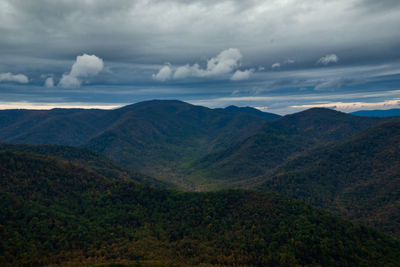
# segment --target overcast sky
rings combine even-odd
[[[229,105],[250,106],[281,114],[290,113],[314,106],[330,107],[345,111],[368,109],[400,108],[400,0],[309,0],[305,1],[283,0],[256,1],[186,0],[113,0],[0,0],[0,108],[102,107],[110,108],[149,99],[177,99],[210,107],[224,107]]]

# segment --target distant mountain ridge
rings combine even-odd
[[[280,116],[275,114],[262,112],[249,107],[243,108],[239,108],[231,106],[225,109],[216,109],[214,110],[199,106],[195,106],[176,100],[150,100],[126,106],[113,110],[87,109],[60,109],[60,108],[49,110],[26,110],[22,109],[6,110],[0,110],[0,141],[25,144],[45,144],[82,145],[114,125],[121,125],[121,117],[123,117],[128,113],[143,120],[150,118],[162,120],[170,112],[175,113],[180,105],[182,112],[191,112],[190,107],[197,112],[200,110],[206,111],[214,117],[230,114],[232,118],[238,115],[246,116],[247,115],[267,119],[274,119]],[[165,107],[161,114],[159,106]],[[201,119],[195,116],[191,119]],[[157,114],[161,117],[153,117]]]
[[[82,145],[106,129],[113,121],[117,119],[117,114],[113,111],[101,110],[93,109],[89,110],[83,109],[54,109],[50,110],[0,110],[0,141],[7,142],[25,144],[50,144],[73,145]]]
[[[400,116],[400,109],[389,109],[385,110],[362,110],[354,112],[351,113],[351,114],[359,116],[372,117],[389,117]]]
[[[259,110],[255,108],[249,107],[239,107],[232,105],[221,110],[234,114],[243,113],[259,117],[264,118],[271,120],[274,120],[279,118],[282,116],[272,113],[264,112]]]
[[[250,136],[270,120],[259,115],[249,114],[248,109],[239,109],[234,112],[191,105],[182,101],[172,100],[151,100],[137,103],[113,110],[56,109],[47,111],[27,110],[8,110],[0,111],[0,141],[13,143],[28,144],[53,144],[79,146],[85,147],[98,152],[131,168],[152,176],[156,176],[166,180],[174,179],[175,169],[189,161],[193,160],[214,150],[226,147]],[[183,185],[188,188],[192,187],[191,183],[184,184],[178,177],[174,182]]]

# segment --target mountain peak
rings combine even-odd
[[[166,100],[155,99],[151,100],[148,100],[135,103],[124,106],[120,108],[120,110],[133,109],[137,108],[141,108],[155,106],[191,106],[191,104],[178,100]]]
[[[282,116],[272,113],[264,112],[252,107],[247,106],[245,107],[239,107],[234,105],[230,105],[223,109],[225,111],[229,113],[236,114],[242,113],[254,116],[271,120],[274,120],[279,118]]]
[[[297,113],[291,114],[293,115],[297,115],[295,114],[302,115],[319,115],[323,116],[332,115],[348,115],[348,114],[343,112],[328,108],[316,107],[314,107]]]

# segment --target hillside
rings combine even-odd
[[[364,223],[375,227],[385,232],[400,236],[400,121],[392,121],[375,126],[340,143],[312,151],[289,162],[278,169],[272,178],[268,178],[261,188],[265,190],[278,192],[295,198],[304,200],[309,203],[331,211],[354,221]]]
[[[16,144],[0,143],[0,151],[5,150],[5,151],[31,153],[60,158],[60,159],[71,162],[75,164],[83,167],[106,177],[122,179],[128,179],[158,187],[166,188],[167,187],[175,187],[173,184],[167,183],[143,174],[138,173],[95,152],[82,148],[59,145],[30,145]]]
[[[108,179],[78,165],[52,157],[27,153],[2,151],[0,155],[0,260],[1,266],[30,265],[75,265],[108,263],[138,266],[164,266],[170,264],[174,266],[216,266],[220,265],[265,266],[396,266],[400,261],[400,242],[367,227],[359,226],[299,202],[275,195],[259,192],[236,190],[205,193],[184,193],[147,187],[126,179]]]
[[[192,105],[179,101],[165,101],[156,100],[137,103],[115,111],[120,113],[118,120],[104,132],[88,142],[85,147],[96,151],[141,172],[182,185],[189,189],[194,186],[182,176],[177,176],[177,171],[181,165],[205,155],[216,149],[221,149],[240,141],[252,135],[270,120],[243,113],[237,113],[233,114],[222,110],[215,110],[199,106]]]
[[[197,177],[206,177],[214,183],[219,185],[229,184],[232,186],[246,186],[255,182],[254,179],[260,176],[268,176],[275,168],[293,158],[301,153],[313,148],[342,140],[381,121],[376,118],[363,118],[327,109],[319,108],[314,108],[308,110],[283,117],[266,124],[254,135],[225,149],[207,155],[201,159],[193,162],[186,171],[186,174],[195,179],[200,179]]]
[[[116,118],[114,111],[101,110],[91,109],[93,110],[83,109],[54,109],[50,110],[0,110],[0,141],[5,142],[25,144],[51,144],[74,145],[80,145],[88,141],[108,127]]]
[[[84,147],[97,152],[132,169],[177,185],[188,190],[204,190],[240,186],[251,186],[259,176],[268,175],[278,166],[314,147],[332,142],[336,142],[350,136],[379,122],[379,118],[364,118],[326,109],[316,108],[283,117],[269,113],[265,113],[250,107],[241,108],[233,106],[222,109],[211,109],[172,100],[153,100],[138,103],[113,110],[54,109],[49,111],[15,110],[0,111],[0,140],[9,142],[33,144],[65,144]]]
[[[151,176],[159,177],[165,181],[172,182],[187,189],[191,189],[195,186],[192,181],[186,179],[177,173],[181,165],[203,156],[213,151],[225,148],[252,135],[276,115],[248,108],[211,109],[173,100],[154,100],[137,103],[113,110],[56,109],[50,110],[8,110],[0,111],[0,141],[4,142],[24,144],[51,144],[81,146],[98,152],[130,168]]]

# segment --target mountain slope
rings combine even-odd
[[[340,143],[316,150],[292,160],[277,170],[272,178],[268,179],[260,188],[277,192],[299,199],[303,199],[312,204],[329,210],[354,221],[371,225],[381,230],[398,236],[400,232],[400,121],[392,121],[375,126]]]
[[[47,156],[56,157],[83,167],[106,177],[124,179],[128,179],[158,187],[166,188],[167,187],[174,187],[174,185],[159,180],[136,172],[95,152],[85,149],[76,147],[57,145],[32,145],[14,144],[0,143],[0,151],[5,150],[3,151],[17,152],[32,153]]]
[[[116,119],[113,111],[100,110],[70,109],[54,109],[50,110],[4,110],[0,111],[0,140],[3,142],[33,144],[51,144],[74,145],[80,145],[86,142],[107,128],[112,121]]]
[[[89,148],[131,168],[146,174],[159,177],[167,181],[171,181],[188,189],[193,188],[192,181],[186,180],[184,176],[178,174],[181,165],[205,155],[217,149],[223,149],[252,135],[275,115],[248,108],[211,109],[173,100],[153,100],[138,103],[113,110],[56,109],[50,110],[8,110],[0,111],[0,141],[4,142],[24,144],[51,144],[79,146]]]
[[[195,177],[200,176],[207,177],[214,180],[215,184],[219,180],[223,180],[233,186],[250,184],[256,182],[251,178],[256,178],[260,176],[268,176],[275,168],[301,153],[318,146],[339,141],[371,126],[381,121],[376,118],[363,118],[327,109],[317,108],[313,108],[296,114],[288,115],[264,125],[262,129],[255,134],[242,141],[235,144],[224,150],[212,153],[199,160],[193,162],[186,172],[189,176]]]
[[[396,266],[400,261],[400,242],[364,226],[356,225],[302,203],[270,194],[248,191],[228,191],[208,193],[183,193],[152,188],[124,179],[108,179],[79,166],[52,157],[16,152],[0,152],[0,262],[2,266],[29,265],[82,265],[102,263],[153,266],[171,265],[184,266],[256,265],[269,266]]]
[[[216,149],[221,149],[246,138],[253,134],[269,120],[242,113],[233,114],[219,110],[214,110],[177,101],[165,101],[153,100],[139,103],[116,110],[121,114],[116,122],[104,132],[86,144],[85,147],[99,152],[113,159],[141,172],[180,184],[185,183],[182,176],[177,177],[176,174],[181,165],[207,154]],[[191,187],[190,182],[187,186]]]

